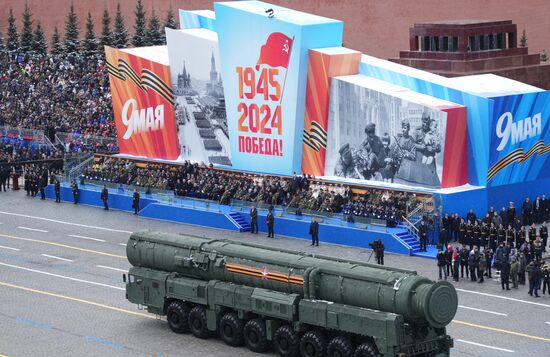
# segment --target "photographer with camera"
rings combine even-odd
[[[382,265],[384,265],[384,252],[385,248],[383,243],[381,239],[379,239],[369,244],[375,254],[377,260],[377,264]]]

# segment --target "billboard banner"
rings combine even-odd
[[[121,154],[125,154],[150,158],[174,160],[179,157],[179,149],[177,131],[175,121],[173,96],[170,80],[170,70],[168,66],[127,52],[106,46],[105,50],[110,83],[118,142]],[[150,51],[159,51],[159,47],[151,47]]]
[[[546,178],[550,178],[550,91],[508,96],[494,98],[493,112],[494,116],[491,127],[490,142],[490,154],[489,169],[487,174],[489,186],[493,186],[532,181]]]
[[[331,78],[328,140],[325,171],[325,176],[333,176],[395,183],[434,188],[442,188],[447,122],[447,112],[408,101],[357,84],[358,76],[340,77]]]
[[[230,143],[233,165],[236,169],[289,175],[301,169],[303,124],[305,101],[308,49],[316,47],[332,47],[341,45],[343,26],[341,22],[257,1],[215,3],[216,25],[219,41]]]
[[[302,152],[302,172],[308,174],[316,176],[322,176],[324,172],[327,140],[329,100],[330,88],[330,77],[357,74],[359,61],[361,57],[360,52],[341,47],[335,48],[313,49],[309,51],[309,57],[306,96],[306,109],[305,113]]]
[[[468,149],[468,182],[473,185],[478,185],[482,186],[487,184],[487,170],[489,159],[489,123],[492,116],[492,100],[445,86],[445,78],[419,70],[369,56],[363,55],[359,68],[359,73],[365,75],[408,88],[414,91],[462,105],[467,107]]]
[[[179,130],[179,140],[181,147],[181,159],[223,165],[231,165],[230,147],[223,84],[220,68],[221,63],[218,48],[218,38],[216,33],[207,29],[197,28],[185,30],[174,30],[166,28],[166,34],[169,60],[174,94],[177,122]]]

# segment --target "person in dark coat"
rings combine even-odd
[[[135,189],[134,188],[133,198],[132,207],[134,210],[134,214],[137,215],[139,211],[139,206],[140,196],[139,192]]]
[[[71,188],[73,195],[74,204],[77,204],[79,200],[79,190],[77,182],[73,179],[71,183]]]
[[[319,224],[316,220],[315,218],[312,218],[310,225],[309,233],[311,236],[312,243],[311,244],[312,246],[316,245],[317,247],[319,244],[319,240],[318,236],[319,230]]]
[[[56,179],[54,184],[54,188],[56,200],[55,202],[58,203],[60,203],[60,183],[58,179]]]
[[[478,281],[477,280],[476,276],[477,266],[477,254],[478,256],[477,250],[472,250],[470,253],[468,262],[468,266],[470,271],[470,277],[472,282]]]
[[[464,246],[460,252],[460,262],[461,278],[464,278],[464,269],[466,272],[466,278],[470,277],[469,276],[468,262],[469,260],[469,252],[467,248],[465,247]]]
[[[39,183],[39,189],[41,197],[41,200],[45,200],[46,199],[45,192],[46,180],[45,182],[44,178],[40,178],[38,179]]]
[[[266,217],[266,224],[268,229],[268,233],[267,237],[270,238],[274,238],[274,216],[272,212],[272,209],[270,208]]]
[[[442,249],[437,254],[437,263],[439,274],[439,279],[441,280],[444,275],[445,280],[447,279],[446,264],[446,260],[445,253]]]
[[[428,229],[426,224],[424,220],[422,220],[420,225],[419,228],[420,249],[420,251],[426,252],[427,250],[427,239]]]
[[[502,290],[511,290],[509,287],[509,280],[510,276],[511,266],[507,258],[501,263],[501,282]]]
[[[108,210],[108,191],[106,186],[104,184],[104,186],[101,192],[101,196],[100,197],[103,202],[104,206],[104,210]]]
[[[28,197],[31,193],[29,192],[31,191],[30,178],[31,176],[29,172],[27,171],[24,176],[24,188]]]
[[[461,259],[460,256],[459,248],[457,246],[454,251],[452,256],[453,272],[453,278],[457,283],[459,280],[459,271]]]
[[[531,225],[532,221],[532,206],[530,201],[528,197],[527,196],[524,202],[523,201],[522,210],[522,224],[523,226],[527,226]]]
[[[252,206],[250,210],[250,230],[251,234],[256,233],[257,235],[258,231],[258,212],[256,207],[254,206]]]
[[[384,265],[384,255],[385,247],[381,239],[379,239],[373,249],[375,253],[377,261],[377,264],[382,265]]]
[[[446,270],[447,276],[453,276],[453,270],[452,261],[453,251],[452,246],[449,245],[446,250],[445,252],[446,266]]]

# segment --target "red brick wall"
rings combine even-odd
[[[299,10],[339,19],[344,21],[344,44],[348,47],[382,58],[398,57],[399,50],[409,50],[409,29],[415,22],[436,21],[455,19],[510,19],[518,26],[518,36],[526,28],[530,53],[537,53],[545,49],[550,53],[550,0],[465,0],[417,0],[413,1],[399,0],[271,0],[271,2]],[[83,33],[86,13],[90,11],[96,21],[96,33],[100,31],[100,22],[102,11],[106,7],[113,18],[116,7],[116,1],[98,0],[91,1],[57,0],[26,0],[33,12],[35,20],[40,20],[45,27],[49,39],[54,26],[58,27],[63,34],[65,18],[71,1],[75,4]],[[177,8],[194,9],[212,9],[213,0],[142,0],[149,14],[153,3],[156,11],[164,17],[166,9],[171,5],[177,14]],[[18,27],[21,27],[21,15],[25,1],[19,0],[2,0],[0,11],[0,27],[4,36],[9,9],[13,8],[18,18]],[[133,29],[135,0],[120,0],[121,5],[128,27]]]

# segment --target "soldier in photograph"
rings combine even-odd
[[[356,154],[355,150],[351,148],[349,143],[345,143],[339,150],[339,158],[336,164],[334,171],[334,175],[340,177],[360,179],[360,176],[358,172],[354,161]]]
[[[410,131],[410,123],[405,119],[401,124],[401,129],[402,131],[393,142],[391,146],[391,157],[393,165],[396,167],[395,181],[398,182],[406,183],[414,180],[414,163],[416,160],[416,152],[413,138],[409,135]]]

